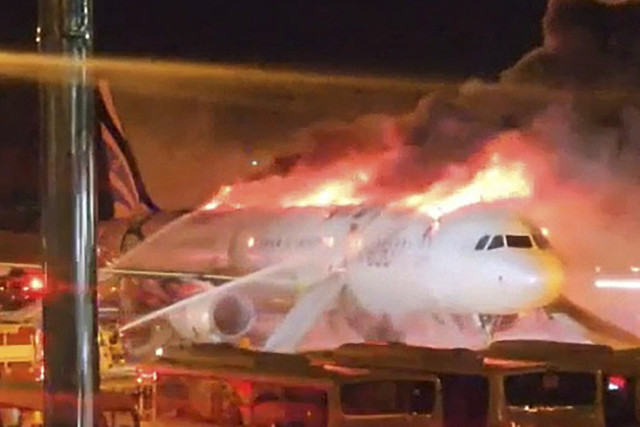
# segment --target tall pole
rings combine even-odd
[[[47,291],[43,302],[45,426],[94,426],[94,395],[99,387],[97,347],[96,266],[96,194],[95,187],[93,95],[85,62],[92,50],[92,0],[39,0],[39,46],[42,53],[63,55],[69,58],[69,68],[62,82],[43,86],[41,96],[43,150],[42,223]]]

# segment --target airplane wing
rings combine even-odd
[[[544,310],[555,320],[569,320],[574,322],[579,326],[586,329],[586,334],[590,341],[599,344],[610,345],[615,348],[626,347],[636,347],[640,345],[640,336],[633,333],[620,327],[614,323],[603,318],[582,307],[575,304],[565,297],[561,297]]]
[[[332,274],[325,279],[311,286],[307,292],[296,302],[295,306],[291,309],[282,322],[271,335],[268,339],[264,347],[264,351],[279,352],[294,352],[300,343],[316,323],[320,316],[330,308],[337,300],[345,286],[344,277],[340,274]]]
[[[293,290],[301,286],[300,281],[295,273],[297,269],[305,268],[310,262],[317,263],[319,259],[326,259],[330,251],[326,250],[320,250],[312,256],[307,256],[303,258],[296,258],[284,261],[230,281],[219,287],[215,287],[179,301],[166,307],[140,317],[122,327],[121,331],[125,331],[162,317],[170,315],[195,304],[199,304],[208,299],[212,299],[223,293],[247,291],[250,286],[256,295],[274,293],[283,288]],[[266,284],[271,286],[264,286]]]

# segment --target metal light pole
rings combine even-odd
[[[43,150],[42,223],[47,293],[43,301],[45,426],[94,426],[94,397],[99,387],[97,337],[96,276],[96,202],[94,154],[94,122],[93,93],[84,61],[92,52],[92,0],[39,0],[39,46],[42,53],[63,55],[69,58],[69,66],[63,81],[43,86],[41,96]]]

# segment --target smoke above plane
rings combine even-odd
[[[593,272],[595,266],[618,271],[640,263],[640,239],[632,237],[640,232],[640,221],[635,217],[640,207],[640,101],[640,80],[640,31],[635,24],[640,10],[638,1],[606,6],[594,1],[551,0],[544,21],[544,44],[504,72],[499,82],[469,81],[456,87],[448,87],[423,98],[411,113],[396,115],[368,115],[351,122],[317,123],[295,133],[293,145],[305,147],[294,154],[277,158],[255,178],[223,186],[205,205],[206,209],[271,206],[384,204],[391,207],[416,209],[435,217],[470,204],[511,200],[531,218],[549,230],[555,246],[574,270]]]

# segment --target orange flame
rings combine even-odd
[[[456,186],[452,183],[445,180],[434,184],[427,192],[408,196],[398,202],[394,202],[391,206],[411,208],[426,214],[433,218],[438,218],[466,206],[481,203],[488,203],[500,200],[516,198],[525,198],[531,196],[533,189],[530,180],[527,176],[525,164],[516,162],[512,164],[500,164],[499,157],[494,156],[490,165],[486,168],[479,170],[467,184],[460,186]]]
[[[380,187],[371,187],[391,159],[397,158],[397,152],[387,152],[377,156],[363,156],[336,163],[320,171],[301,168],[286,177],[275,176],[258,181],[241,183],[231,186],[223,186],[218,193],[203,209],[212,210],[224,206],[233,208],[254,207],[323,207],[357,205],[369,203],[386,204],[389,208],[404,209],[413,209],[432,217],[437,218],[469,205],[494,202],[499,200],[530,197],[533,193],[533,172],[535,163],[529,164],[520,159],[514,161],[514,149],[520,142],[512,134],[508,137],[496,140],[494,144],[488,144],[483,152],[471,159],[464,165],[450,168],[448,174],[425,190],[411,193]],[[519,158],[524,158],[524,152],[516,151]]]
[[[277,176],[264,179],[260,181],[240,183],[232,186],[223,186],[211,200],[201,208],[208,211],[225,207],[238,208],[259,206],[264,207],[296,207],[315,206],[320,207],[357,205],[367,202],[366,198],[362,193],[362,189],[369,181],[372,175],[372,171],[376,169],[378,160],[361,158],[339,163],[321,171],[302,170],[285,178]]]
[[[355,195],[359,186],[368,181],[368,175],[364,172],[357,172],[352,179],[332,180],[319,186],[309,193],[297,198],[293,197],[283,200],[283,207],[293,207],[316,206],[321,207],[359,205],[366,201],[364,197]]]

